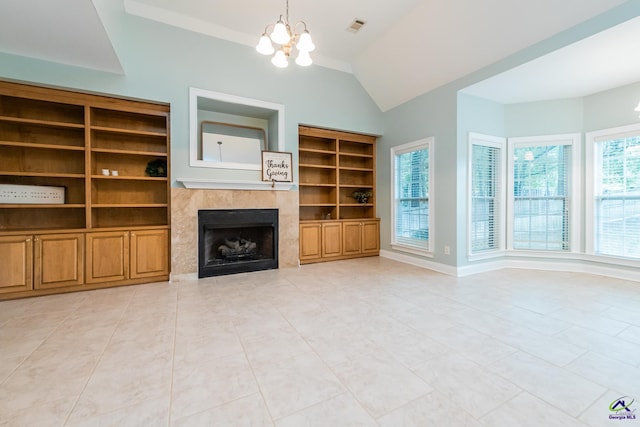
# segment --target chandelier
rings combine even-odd
[[[271,61],[276,67],[283,68],[288,67],[288,59],[292,54],[297,53],[295,63],[301,66],[308,66],[312,64],[312,60],[309,53],[315,49],[315,45],[313,43],[305,22],[300,20],[293,26],[289,26],[289,9],[288,0],[286,2],[286,14],[280,16],[276,23],[267,25],[264,32],[260,38],[256,48],[258,52],[264,55],[273,55]],[[296,32],[296,28],[301,26],[302,32]]]

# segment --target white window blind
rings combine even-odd
[[[566,251],[570,249],[570,227],[569,220],[571,185],[572,146],[563,144],[516,144],[513,149],[512,186],[512,249]]]
[[[640,135],[619,137],[614,139],[602,140],[596,143],[595,179],[594,226],[594,252],[598,254],[629,258],[640,258]]]
[[[499,249],[501,246],[503,225],[501,216],[502,208],[502,149],[497,146],[486,145],[474,142],[471,147],[471,205],[470,228],[470,241],[471,253],[479,253]]]
[[[424,250],[430,250],[430,201],[429,195],[431,182],[430,147],[429,141],[392,148],[392,160],[394,164],[394,232],[392,244],[404,245]]]

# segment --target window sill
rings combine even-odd
[[[630,258],[614,257],[614,256],[580,252],[550,251],[541,251],[515,250],[504,250],[483,254],[468,254],[468,261],[480,261],[485,259],[498,258],[533,258],[546,259],[551,258],[561,260],[571,260],[595,262],[614,266],[639,268],[640,260]]]
[[[532,250],[514,249],[510,249],[503,252],[503,255],[509,257],[541,258],[549,258],[572,259],[582,259],[583,254],[579,252],[565,251],[554,251],[550,250],[548,251]]]

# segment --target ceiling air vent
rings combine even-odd
[[[354,33],[356,33],[365,25],[365,21],[357,19],[354,19],[354,20],[347,29],[347,31]]]

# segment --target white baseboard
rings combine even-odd
[[[397,252],[385,250],[380,250],[380,256],[408,264],[413,265],[446,274],[455,276],[459,276],[456,267],[451,266],[423,259]]]
[[[640,282],[640,269],[629,269],[610,264],[600,263],[579,259],[569,259],[559,262],[540,259],[501,259],[493,261],[489,261],[461,267],[455,267],[386,250],[380,250],[380,256],[457,277],[463,277],[475,274],[499,270],[508,268],[519,269],[554,271],[584,273],[598,275],[620,279]]]

